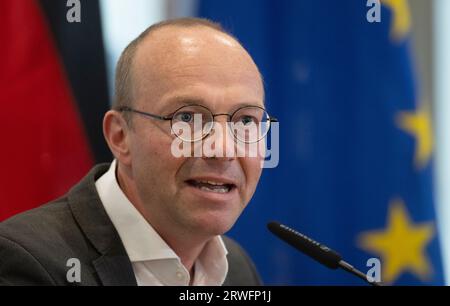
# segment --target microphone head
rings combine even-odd
[[[269,231],[284,241],[303,253],[311,257],[317,261],[331,269],[337,269],[342,258],[338,253],[327,247],[300,233],[293,229],[292,229],[285,225],[273,221],[267,224]]]

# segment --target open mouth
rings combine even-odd
[[[229,184],[218,182],[210,181],[188,180],[187,179],[186,183],[191,186],[199,189],[204,191],[223,194],[229,193],[231,191],[237,187],[233,184]]]

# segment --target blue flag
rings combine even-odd
[[[254,260],[266,284],[318,285],[329,284],[359,285],[361,281],[341,270],[332,271],[308,258],[271,235],[265,228],[268,221],[277,220],[339,251],[343,258],[364,272],[386,284],[443,284],[443,274],[433,197],[432,168],[434,145],[429,103],[423,100],[412,63],[410,41],[411,18],[406,0],[373,1],[276,0],[247,0],[203,1],[199,4],[199,16],[214,19],[237,36],[255,60],[265,78],[267,108],[280,122],[280,164],[276,169],[265,169],[255,196],[230,234],[244,245]]]

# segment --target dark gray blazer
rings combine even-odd
[[[81,263],[81,282],[77,285],[137,285],[132,266],[117,232],[103,207],[95,187],[95,180],[108,170],[109,164],[102,164],[95,167],[76,185],[65,196],[39,208],[18,215],[0,224],[0,285],[70,285],[67,280],[66,274],[72,266],[66,266],[69,258],[78,258]],[[260,279],[252,262],[239,245],[228,237],[223,237],[228,252],[229,271],[224,285],[238,286],[243,285],[261,285]]]

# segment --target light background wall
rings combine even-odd
[[[435,0],[429,5],[433,8],[431,13],[432,17],[428,26],[432,28],[431,34],[432,43],[428,45],[423,44],[419,47],[430,51],[431,62],[427,67],[431,72],[430,76],[431,80],[434,106],[436,137],[436,169],[435,173],[436,181],[436,190],[439,218],[441,245],[442,245],[447,284],[450,284],[450,179],[450,37],[449,33],[450,27],[450,1],[446,0]]]

